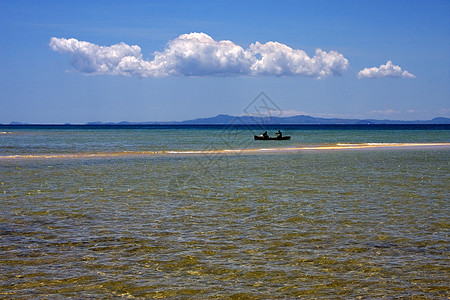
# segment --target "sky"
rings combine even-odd
[[[425,120],[437,117],[450,117],[450,0],[371,1],[367,0],[265,1],[92,1],[0,0],[0,123],[56,123],[177,121],[214,116],[219,114],[244,115],[246,107],[263,91],[281,111],[283,116],[302,115],[330,118],[360,118],[403,120]]]

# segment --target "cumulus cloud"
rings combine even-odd
[[[145,76],[152,68],[151,64],[143,59],[140,47],[135,45],[131,46],[124,43],[113,45],[108,47],[100,46],[87,42],[74,39],[54,38],[50,39],[50,47],[55,51],[62,53],[70,53],[70,64],[76,69],[85,74],[102,74],[138,76]]]
[[[386,65],[381,65],[379,68],[375,67],[370,68],[366,68],[362,70],[358,73],[358,77],[359,79],[368,78],[381,78],[385,77],[400,78],[415,78],[415,76],[407,71],[405,69],[403,72],[402,68],[393,64],[392,61],[387,61]]]
[[[332,75],[340,75],[348,68],[348,60],[341,54],[335,51],[327,52],[317,49],[314,57],[310,58],[303,50],[295,50],[283,44],[275,42],[268,42],[264,44],[257,42],[250,45],[248,52],[255,58],[251,66],[250,69],[251,74],[256,75],[262,74],[265,75],[302,75],[311,77],[322,78]],[[261,57],[257,60],[256,57]]]
[[[100,46],[88,42],[62,38],[51,38],[49,46],[55,51],[70,54],[70,62],[73,67],[84,74],[102,74],[145,77],[185,76],[226,76],[241,75],[258,76],[262,75],[277,76],[293,76],[297,75],[318,78],[340,75],[348,68],[348,60],[341,54],[335,51],[327,52],[317,49],[314,56],[310,57],[302,50],[295,50],[286,45],[276,42],[268,42],[264,44],[258,42],[251,44],[247,50],[227,40],[216,41],[205,33],[192,33],[181,35],[168,43],[163,52],[154,52],[154,60],[145,60],[139,46],[122,43],[110,46]]]

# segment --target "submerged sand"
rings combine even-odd
[[[0,160],[40,159],[72,159],[95,158],[106,158],[138,156],[159,156],[182,155],[201,155],[224,154],[278,153],[287,152],[315,151],[334,150],[352,150],[377,149],[382,150],[405,149],[450,149],[450,143],[367,143],[347,144],[340,143],[329,145],[319,145],[295,147],[254,148],[250,149],[224,149],[202,150],[165,151],[131,151],[109,152],[84,153],[34,154],[12,155],[1,155]]]

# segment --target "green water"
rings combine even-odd
[[[0,298],[135,298],[217,299],[338,298],[388,298],[447,299],[450,295],[449,239],[450,185],[450,148],[445,148],[276,152],[272,153],[118,157],[95,157],[75,159],[0,159]],[[114,130],[3,130],[14,133],[0,136],[2,155],[41,153],[90,153],[114,151],[181,150],[215,148],[261,147],[259,142],[243,139],[250,132],[240,131],[226,139],[216,129],[202,132],[196,140],[194,131],[158,130]],[[294,138],[275,147],[328,144],[342,142],[449,142],[449,131],[305,131],[298,129],[289,132]],[[151,138],[171,135],[174,140]]]

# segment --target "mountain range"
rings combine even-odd
[[[117,125],[155,125],[159,124],[164,125],[209,125],[222,124],[226,125],[233,124],[237,125],[241,124],[250,125],[271,125],[295,124],[316,125],[323,124],[327,125],[340,124],[344,125],[383,124],[450,124],[450,118],[441,117],[437,117],[430,120],[417,120],[413,121],[395,120],[390,120],[386,119],[382,120],[370,119],[353,119],[331,118],[318,118],[306,115],[300,115],[288,117],[272,117],[242,116],[234,116],[221,114],[214,117],[204,118],[200,118],[176,122],[129,122],[125,121],[117,123],[113,123],[91,122],[86,124],[91,125],[112,124]]]
[[[318,118],[305,115],[300,115],[288,117],[268,117],[246,116],[233,116],[220,114],[214,117],[206,118],[201,118],[179,122],[182,124],[229,124],[233,123],[252,124],[450,124],[450,118],[438,117],[431,120],[417,120],[413,121],[391,120],[361,119],[322,118]]]

